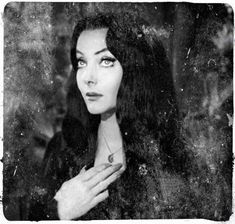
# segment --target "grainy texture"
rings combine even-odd
[[[164,186],[162,194],[171,201],[172,206],[179,207],[195,204],[202,209],[190,215],[197,217],[218,220],[228,220],[231,214],[232,204],[232,135],[233,113],[232,97],[233,57],[233,12],[230,6],[222,4],[153,3],[8,3],[5,8],[4,15],[4,133],[4,190],[3,194],[4,212],[7,219],[12,220],[27,220],[29,203],[32,199],[45,193],[42,188],[37,188],[38,174],[47,144],[53,135],[61,129],[61,122],[66,110],[65,100],[66,90],[66,82],[71,70],[69,56],[70,40],[73,28],[77,20],[83,16],[99,12],[126,10],[137,16],[142,16],[151,23],[154,29],[166,48],[171,63],[181,118],[179,122],[182,138],[189,157],[186,182],[188,187],[180,194],[175,193],[168,182],[170,178],[174,186],[181,186],[181,179],[169,170],[164,172],[164,176],[161,182]],[[180,217],[175,208],[175,213],[170,213],[164,218],[171,218]],[[198,197],[194,201],[188,200],[189,191]],[[177,204],[177,197],[181,197]]]

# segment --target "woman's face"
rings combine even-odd
[[[78,68],[76,77],[77,81],[78,87],[82,95],[87,106],[88,111],[92,114],[103,114],[110,111],[116,107],[117,97],[118,92],[122,78],[123,72],[122,67],[118,60],[114,56],[107,48],[106,41],[106,37],[108,29],[104,28],[105,29],[86,30],[81,33],[78,39],[76,47],[77,66]]]

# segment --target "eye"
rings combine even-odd
[[[78,58],[77,65],[78,69],[86,66],[86,61],[85,60],[80,58],[79,60]]]
[[[101,59],[101,63],[100,64],[105,67],[112,67],[114,64],[116,60],[115,58],[109,57],[105,57]]]

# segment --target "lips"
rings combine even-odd
[[[94,92],[88,92],[87,91],[86,96],[91,97],[100,97],[104,95]]]
[[[88,99],[88,101],[95,101],[102,97],[103,95],[99,93],[93,92],[87,92],[86,95]]]

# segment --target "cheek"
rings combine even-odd
[[[81,93],[82,93],[82,88],[83,90],[82,85],[82,81],[79,75],[77,75],[76,78],[77,86]]]
[[[117,96],[118,90],[119,90],[122,79],[122,73],[119,74],[118,73],[115,77],[114,76],[112,80],[111,78],[107,84],[109,85],[107,85],[109,93],[110,93],[111,96],[112,94],[112,98]]]
[[[121,68],[120,73],[117,80],[115,90],[116,92],[116,96],[120,88],[123,77],[123,72]]]

